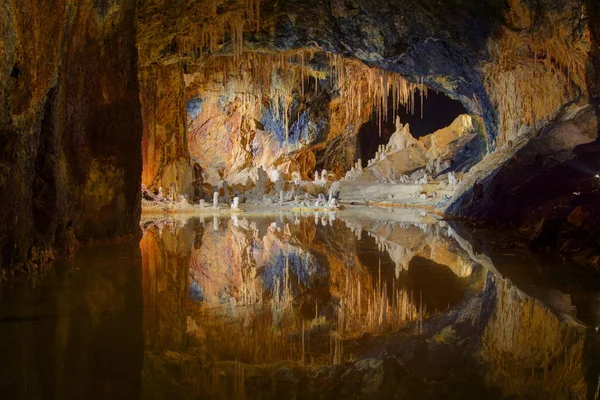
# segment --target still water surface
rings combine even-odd
[[[598,347],[596,331],[598,302],[597,279],[579,270],[575,273],[558,259],[495,248],[484,232],[466,231],[409,211],[374,211],[331,214],[290,214],[230,217],[145,217],[141,224],[144,235],[140,242],[84,247],[73,258],[60,261],[41,276],[5,284],[0,291],[0,398],[88,399],[261,398],[503,398],[512,396],[538,398],[592,398],[598,384]]]

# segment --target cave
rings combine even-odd
[[[600,4],[591,0],[376,1],[168,0],[44,0],[0,2],[0,393],[7,398],[264,398],[597,398],[600,379],[598,292],[600,253]]]

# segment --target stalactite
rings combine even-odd
[[[369,67],[356,60],[328,53],[319,53],[327,59],[325,68],[321,69],[321,63],[312,61],[318,52],[314,50],[302,49],[296,51],[273,53],[242,52],[241,33],[233,41],[239,54],[227,55],[212,55],[207,58],[200,70],[186,76],[186,90],[189,97],[212,97],[213,110],[220,101],[213,97],[217,93],[226,94],[230,112],[235,113],[236,129],[241,132],[244,128],[241,122],[261,119],[260,110],[267,101],[274,118],[281,123],[281,140],[286,142],[284,153],[297,150],[295,138],[289,137],[294,122],[299,123],[307,102],[319,95],[319,85],[331,82],[336,95],[330,104],[329,133],[331,138],[356,130],[369,118],[377,118],[380,136],[384,122],[396,117],[399,107],[414,111],[414,97],[417,90],[422,97],[425,92],[423,78],[413,84],[397,74]],[[307,93],[306,84],[314,79],[314,89]],[[190,130],[190,137],[195,136],[195,130]],[[240,157],[239,166],[244,164]]]
[[[332,72],[337,89],[347,105],[347,112],[346,117],[347,121],[354,121],[362,112],[362,104],[367,102],[373,105],[381,133],[381,126],[384,121],[389,121],[389,96],[392,95],[393,117],[395,119],[397,109],[402,105],[408,111],[414,114],[415,108],[415,92],[419,92],[423,105],[423,97],[426,93],[424,82],[422,78],[416,83],[409,82],[400,75],[369,67],[356,60],[348,59],[336,54],[329,54],[329,63],[336,72]],[[353,102],[359,98],[358,105]]]
[[[304,97],[304,52],[301,53],[302,61],[301,70],[302,88],[302,97]]]
[[[237,56],[243,52],[243,34],[248,30],[260,31],[260,0],[235,0],[227,3],[222,0],[212,0],[203,2],[199,2],[195,12],[198,23],[193,25],[192,29],[176,39],[186,38],[191,46],[185,48],[185,52],[190,53],[189,49],[193,49],[192,53],[203,57],[206,49],[209,54],[216,54],[226,43],[226,34],[230,34],[232,53]],[[224,7],[222,11],[217,11],[219,6]]]

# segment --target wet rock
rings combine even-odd
[[[586,221],[590,214],[589,210],[584,206],[578,206],[570,213],[567,219],[571,224],[578,228],[582,226]]]

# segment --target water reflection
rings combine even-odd
[[[502,275],[502,265],[494,263],[469,233],[414,212],[365,210],[335,214],[292,214],[149,218],[142,220],[142,242],[84,248],[75,259],[61,261],[45,275],[31,281],[9,283],[0,292],[0,392],[7,398],[264,398],[503,398],[509,396],[537,398],[589,398],[596,393],[598,382],[598,345],[595,331],[579,322],[568,306],[555,307],[544,290],[544,297],[533,297]]]
[[[474,283],[469,279],[475,264],[450,245],[451,240],[443,227],[400,223],[384,223],[363,236],[351,220],[341,221],[330,214],[313,216],[283,215],[275,217],[219,219],[215,216],[210,222],[195,218],[188,220],[148,220],[143,222],[144,234],[141,244],[144,264],[145,304],[155,304],[162,309],[146,319],[149,335],[160,335],[162,321],[153,320],[157,314],[167,317],[167,325],[181,327],[179,348],[183,346],[185,336],[193,339],[194,352],[218,361],[237,360],[253,363],[293,361],[311,365],[335,365],[355,358],[356,354],[343,348],[343,341],[366,334],[381,334],[398,330],[409,322],[420,321],[457,305],[463,298],[466,288]],[[440,285],[437,278],[428,280],[420,271],[440,273],[448,282]],[[175,339],[169,331],[162,343]],[[165,289],[159,292],[152,288],[157,285]],[[412,324],[412,329],[419,330],[422,325]]]

